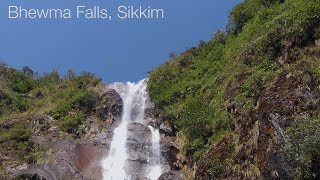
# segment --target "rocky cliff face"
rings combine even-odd
[[[14,164],[16,158],[14,154],[9,154],[6,162],[3,162],[5,168],[6,166],[7,175],[4,179],[10,179],[12,176],[26,178],[36,177],[46,179],[101,179],[101,159],[105,154],[108,149],[112,135],[112,130],[119,120],[121,114],[123,103],[121,97],[113,89],[104,89],[100,94],[99,100],[91,116],[86,119],[86,127],[84,135],[77,138],[62,131],[55,125],[57,120],[48,115],[35,115],[27,126],[32,126],[33,131],[32,136],[32,140],[39,148],[44,149],[37,163],[33,163],[16,166]],[[3,123],[2,126],[8,128],[20,120],[17,120],[8,120]],[[40,130],[42,126],[47,126],[47,131]]]
[[[49,115],[44,115],[40,114],[32,117],[32,119],[27,125],[32,127],[33,131],[32,136],[32,142],[37,145],[39,149],[42,149],[40,159],[33,163],[19,165],[15,165],[16,158],[14,154],[8,154],[1,158],[7,160],[1,162],[5,168],[6,174],[2,179],[10,179],[14,177],[18,178],[56,180],[65,179],[102,179],[102,167],[101,162],[103,157],[105,157],[109,149],[113,134],[114,128],[118,126],[122,114],[123,102],[120,95],[114,90],[107,87],[100,90],[99,100],[91,115],[86,120],[85,124],[86,128],[83,135],[77,138],[60,130],[56,123],[58,121]],[[146,144],[150,143],[151,135],[151,131],[147,126],[134,122],[129,124],[128,129],[128,145],[132,150],[129,154],[127,162],[127,171],[138,174],[147,162],[148,158],[148,152]],[[161,148],[162,160],[162,168],[167,172],[174,168],[174,164],[176,160],[176,156],[179,150],[173,143],[172,131],[169,127],[164,125],[161,118],[154,111],[152,102],[148,102],[147,106],[146,117],[149,124],[155,127],[160,127],[162,133]],[[20,121],[19,119],[12,119],[4,122],[2,126],[6,128],[10,128],[16,123]],[[162,177],[179,177],[180,179],[184,176],[178,173],[169,174]],[[41,130],[42,126],[46,126],[46,130]],[[131,177],[138,180],[141,177]]]
[[[230,178],[235,179],[241,179],[245,178],[252,179],[258,178],[269,179],[289,179],[293,178],[292,170],[285,159],[285,145],[290,141],[295,141],[295,139],[287,139],[286,129],[298,122],[307,120],[312,114],[320,109],[320,93],[319,82],[312,79],[305,81],[300,77],[289,72],[281,72],[271,86],[261,92],[258,98],[255,109],[252,109],[250,116],[245,117],[241,116],[242,105],[229,105],[229,109],[235,119],[233,126],[234,136],[227,137],[218,144],[211,148],[205,158],[201,160],[196,171],[196,179],[211,179],[208,173],[212,165],[211,159],[214,158],[218,161],[217,164],[221,162],[226,162],[228,157],[232,159],[238,164],[238,169],[232,169],[224,170],[225,173],[217,175],[218,179]]]

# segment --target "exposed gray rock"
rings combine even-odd
[[[40,125],[47,124],[49,129],[40,133],[33,133],[32,140],[41,147],[48,147],[47,151],[39,164],[31,164],[19,167],[15,167],[12,171],[8,171],[16,177],[52,180],[59,179],[102,179],[102,172],[101,161],[106,155],[110,147],[114,130],[119,124],[123,106],[123,102],[121,98],[121,88],[127,85],[124,83],[113,84],[119,90],[115,90],[107,88],[101,89],[101,94],[93,114],[85,121],[85,135],[77,139],[63,132],[51,122],[55,120],[51,116],[45,115],[37,115],[33,117],[31,124],[36,127]],[[154,111],[153,103],[148,99],[145,117],[150,123],[143,122],[143,124],[134,122],[128,124],[127,145],[128,158],[126,162],[126,170],[133,180],[147,180],[146,175],[150,169],[151,165],[150,157],[153,156],[152,141],[152,133],[148,125],[159,128],[162,121]],[[163,172],[169,171],[173,168],[169,167],[176,161],[176,156],[179,151],[170,141],[166,142],[161,142],[161,152],[162,156],[160,160]],[[161,130],[168,134],[172,134],[172,129],[168,126],[162,125]],[[5,126],[9,128],[19,120],[11,120],[6,122]]]
[[[142,124],[134,122],[135,123],[130,123],[128,126],[128,133],[127,135],[129,142],[138,143],[146,143],[150,141],[151,139],[151,130],[146,126]]]
[[[70,179],[84,179],[84,178],[80,173],[75,171],[67,162],[53,162],[55,163],[46,164],[40,165],[42,164],[30,164],[27,169],[22,171],[17,174],[17,177],[21,178],[26,177],[37,177],[41,179],[51,180]]]
[[[87,179],[101,179],[101,157],[103,157],[105,150],[94,146],[91,144],[75,144],[69,141],[48,142],[48,145],[52,148],[54,152],[47,157],[48,161],[43,164],[30,164],[26,166],[16,168],[16,177],[25,178],[32,177],[49,180],[72,179],[80,179],[78,180]]]
[[[184,175],[179,171],[170,171],[168,172],[167,172],[161,175],[158,179],[159,180],[184,180],[186,179]]]
[[[59,127],[55,126],[50,127],[47,131],[50,133],[53,132],[57,132],[56,133],[60,131]]]
[[[39,114],[40,115],[35,115],[33,118],[32,123],[36,125],[45,124],[50,124],[53,120],[53,118],[51,116]]]
[[[99,104],[98,104],[96,109],[95,110],[97,117],[98,117],[105,120],[115,117],[117,117],[121,116],[122,106],[123,106],[123,102],[119,94],[113,89],[107,89],[105,92],[100,95],[99,100]]]
[[[171,142],[161,141],[160,146],[161,144],[161,151],[162,157],[166,160],[168,164],[173,165],[177,160],[177,155],[179,152],[179,151],[178,147]]]
[[[160,126],[159,130],[161,131],[159,132],[169,136],[173,136],[174,134],[173,130],[172,130],[171,126],[167,125],[164,123],[163,122]]]
[[[113,89],[117,92],[118,92],[122,99],[123,97],[124,99],[126,92],[127,94],[127,83],[121,82],[117,82],[107,85],[108,90],[109,89]]]
[[[9,129],[15,125],[13,124],[15,124],[20,121],[22,120],[19,119],[10,119],[6,120],[3,124],[2,122],[2,127],[6,129]]]

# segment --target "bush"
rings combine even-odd
[[[41,80],[43,83],[44,84],[56,84],[61,82],[60,76],[57,70],[55,69],[53,70],[49,73],[45,73],[43,77],[42,76]]]
[[[76,115],[74,116],[68,115],[66,116],[61,118],[59,122],[59,127],[64,131],[70,134],[74,134],[79,135],[80,133],[79,128],[84,120],[84,116],[82,115]]]
[[[26,157],[31,155],[33,151],[34,145],[31,139],[31,130],[30,130],[28,125],[22,122],[15,123],[10,129],[6,129],[0,128],[0,145],[5,149],[9,151],[15,151],[17,157],[18,155],[22,160],[26,160]]]
[[[11,86],[12,90],[18,93],[27,93],[34,88],[35,83],[33,79],[29,76],[19,71],[16,71],[12,74],[11,79]]]
[[[28,99],[21,97],[18,96],[13,102],[13,106],[17,108],[20,112],[24,112],[28,110],[27,109],[30,107],[30,103]]]
[[[295,176],[295,178],[300,179],[320,179],[320,173],[319,171],[320,167],[320,117],[308,119],[306,120],[302,120],[291,127],[287,129],[288,142],[285,148],[286,156],[288,163],[293,168],[293,172]]]
[[[80,73],[82,74],[76,78],[75,77],[75,81],[76,83],[78,88],[83,89],[85,89],[91,86],[95,86],[101,82],[101,79],[97,78],[92,74],[88,72],[82,72],[84,73]]]
[[[229,18],[229,22],[227,26],[227,29],[229,33],[237,34],[242,31],[243,28],[245,24],[251,20],[254,17],[255,13],[259,11],[262,5],[259,0],[246,0],[245,2],[241,3],[234,8],[230,13]]]
[[[1,115],[5,114],[8,107],[10,107],[11,103],[12,105],[12,100],[10,96],[4,91],[0,89],[0,115]]]
[[[208,167],[209,165],[207,172],[210,178],[214,179],[218,177],[224,172],[226,168],[226,164],[223,160],[215,158],[216,157],[212,157],[212,158],[208,160]]]
[[[55,119],[59,119],[67,115],[70,110],[71,112],[71,106],[69,102],[65,102],[67,103],[62,104],[56,108],[53,112],[53,118]]]
[[[203,148],[206,144],[206,143],[203,138],[198,138],[192,141],[193,142],[188,143],[188,144],[187,148],[186,146],[187,154],[192,156],[192,158],[196,163],[201,158],[204,152],[203,151],[204,148]]]
[[[73,96],[70,101],[70,104],[72,104],[72,108],[75,109],[82,110],[86,113],[90,113],[95,106],[96,100],[97,100],[96,93],[92,91],[86,91],[82,92],[76,92]]]
[[[70,111],[74,110],[77,111],[81,111],[86,114],[88,114],[92,111],[95,106],[97,100],[97,96],[95,92],[91,91],[76,91],[71,93],[71,97],[66,101],[68,102],[62,102],[53,112],[53,116],[55,119],[59,119],[67,115]]]

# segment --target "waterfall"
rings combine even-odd
[[[150,129],[152,133],[152,147],[151,145],[152,150],[152,154],[150,158],[149,163],[151,164],[151,168],[149,170],[147,177],[152,180],[157,180],[160,176],[162,172],[161,169],[161,159],[160,142],[160,134],[158,129],[155,129],[151,126],[149,126]]]
[[[123,100],[123,108],[121,120],[120,125],[114,129],[114,134],[111,142],[109,151],[106,157],[102,161],[103,175],[103,180],[130,180],[132,175],[133,174],[128,173],[128,167],[126,164],[129,156],[127,143],[128,139],[128,125],[131,123],[138,123],[146,127],[145,117],[145,113],[146,103],[148,96],[146,88],[146,84],[147,80],[145,79],[137,83],[131,83],[129,82],[125,84],[116,83],[110,86],[118,92]],[[157,180],[162,173],[161,168],[160,138],[159,130],[149,126],[151,132],[150,149],[148,160],[147,168],[142,176],[149,178],[151,180]]]

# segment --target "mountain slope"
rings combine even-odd
[[[180,155],[188,158],[181,158],[177,166],[184,168],[191,163],[195,165],[196,179],[231,178],[268,178],[272,177],[289,178],[319,178],[319,134],[320,54],[320,3],[316,0],[270,0],[266,1],[256,0],[246,0],[231,11],[227,32],[217,31],[209,42],[202,42],[196,47],[190,49],[162,65],[150,73],[150,79],[148,85],[151,98],[155,103],[158,110],[176,130],[178,141],[185,141],[181,145],[184,152]]]

